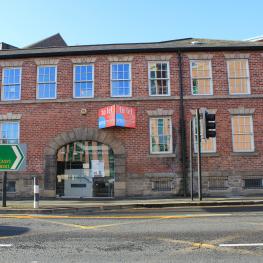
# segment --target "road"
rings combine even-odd
[[[249,207],[197,208],[134,209],[71,216],[61,215],[56,216],[38,215],[0,215],[0,262],[6,263],[21,262],[43,263],[70,262],[180,262],[188,263],[204,262],[262,262],[263,254],[263,206],[258,205]]]

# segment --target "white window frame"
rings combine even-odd
[[[160,96],[171,96],[170,87],[170,65],[169,61],[149,61],[148,64],[148,82],[149,96],[155,96],[153,97]],[[152,81],[150,74],[151,73],[150,66],[152,64],[156,64],[158,63],[162,63],[162,64],[166,63],[167,65],[167,74],[168,78],[163,80],[167,80],[168,85],[167,89],[168,87],[168,93],[166,94],[151,94],[151,79]],[[162,77],[161,80],[163,79]],[[156,77],[155,79],[157,79]]]
[[[202,147],[202,142],[206,141],[208,139],[203,139],[201,135],[201,153],[216,153],[217,151],[216,137],[209,138],[212,140],[213,146],[213,150],[209,151],[210,150],[203,150]],[[196,138],[197,140],[197,135],[195,131],[196,131],[196,123],[195,119],[197,118],[193,117],[192,119],[193,127],[193,137],[194,149],[194,153],[197,153],[198,151],[197,147],[197,143]],[[201,126],[200,124],[200,134],[202,131]],[[200,123],[201,124],[201,120]]]
[[[94,81],[94,64],[92,63],[88,63],[90,64],[75,64],[73,70],[73,98],[79,99],[86,98],[94,98],[94,86],[95,88]],[[78,66],[92,66],[92,81],[82,81],[85,82],[92,82],[92,95],[90,96],[76,96],[75,92],[76,88],[75,84],[76,84],[75,74],[76,72],[76,67]]]
[[[240,153],[245,152],[255,152],[255,146],[254,137],[253,120],[253,115],[245,115],[239,114],[241,115],[232,115],[231,118],[232,137],[232,148],[233,152],[237,153],[242,152]],[[234,147],[234,132],[233,117],[237,117],[238,116],[240,117],[245,116],[249,116],[250,118],[250,129],[252,136],[252,143],[251,141],[252,146],[251,150],[240,150],[236,151]]]
[[[40,100],[52,100],[57,99],[57,65],[38,65],[37,70],[37,83],[36,94],[36,98]],[[40,98],[39,95],[39,84],[42,84],[40,83],[39,82],[39,68],[40,68],[42,67],[46,68],[47,67],[54,67],[55,69],[55,97],[45,97]]]
[[[250,79],[249,64],[248,59],[227,59],[227,66],[228,82],[228,86],[229,94],[232,95],[249,95],[251,94]],[[236,93],[238,92],[231,93],[230,88],[230,72],[229,63],[230,61],[234,61],[235,60],[246,60],[246,65],[247,81],[247,93]]]
[[[18,134],[17,143],[15,144],[19,144],[20,140],[20,121],[16,120],[12,121],[14,120],[2,120],[4,121],[0,121],[0,140],[1,144],[11,144],[9,143],[10,142],[6,143],[1,142],[3,141],[2,134],[2,125],[5,123],[18,123]],[[12,137],[10,140],[14,140]],[[9,140],[8,138],[7,140]]]
[[[2,84],[1,97],[2,101],[16,101],[21,100],[21,94],[22,78],[22,68],[20,67],[3,67],[2,72]],[[14,69],[12,70],[19,69],[20,71],[19,88],[19,98],[15,99],[8,99],[4,98],[4,86],[7,86],[4,83],[4,70],[6,69]]]
[[[190,62],[190,69],[191,85],[191,91],[192,95],[197,96],[209,96],[213,95],[213,84],[212,69],[212,65],[211,60],[205,59],[191,59]],[[194,94],[193,89],[193,85],[192,68],[192,62],[196,62],[198,63],[200,61],[205,61],[209,63],[209,69],[210,75],[209,73],[210,85],[210,93],[202,94]],[[209,78],[204,78],[207,79]]]
[[[152,155],[159,154],[157,155],[162,154],[172,154],[173,152],[173,142],[172,125],[172,117],[170,116],[160,116],[158,117],[151,117],[150,120],[150,154],[154,154]],[[151,123],[153,119],[169,119],[170,125],[170,137],[171,135],[170,142],[170,151],[162,152],[163,151],[157,152],[153,152],[152,145],[152,123]]]
[[[110,79],[111,85],[110,83],[111,89],[111,97],[132,97],[132,63],[128,62],[112,62],[110,65]],[[113,80],[112,77],[112,65],[114,65],[115,64],[129,64],[129,69],[130,69],[129,73],[130,89],[130,94],[128,95],[113,95],[112,92],[112,85],[113,81],[117,81],[118,80]],[[122,80],[126,81],[128,80],[124,79]]]

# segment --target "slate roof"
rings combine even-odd
[[[66,43],[59,33],[56,34],[49,37],[39,41],[24,48],[41,48],[58,47],[66,47],[67,45]]]
[[[4,50],[17,49],[17,47],[11,45],[4,42],[0,42],[0,50]]]
[[[263,50],[263,42],[237,41],[208,39],[192,38],[188,38],[165,41],[160,42],[138,43],[114,44],[90,45],[69,46],[63,45],[63,41],[65,42],[59,34],[55,35],[25,48],[13,50],[0,50],[0,58],[36,57],[53,56],[81,55],[98,54],[110,54],[125,53],[146,52],[150,52],[189,51],[216,51],[249,50]],[[61,46],[52,46],[56,43],[61,43]],[[54,41],[58,39],[58,42]]]

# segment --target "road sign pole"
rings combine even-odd
[[[7,176],[7,172],[4,172],[2,184],[2,207],[6,207],[6,192]]]
[[[198,161],[198,191],[199,201],[202,201],[202,185],[201,168],[201,142],[200,125],[200,113],[198,108],[196,111],[197,129],[197,143],[198,157],[197,155]]]
[[[34,208],[37,209],[39,208],[39,184],[38,179],[35,175],[34,178]]]

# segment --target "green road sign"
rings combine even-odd
[[[24,155],[22,151],[19,146],[20,145],[14,144],[1,144],[0,147],[0,171],[9,171],[18,170],[24,158]]]

